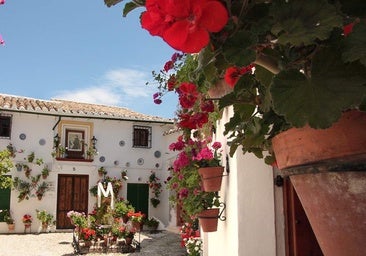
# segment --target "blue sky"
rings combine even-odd
[[[108,8],[102,0],[66,0],[62,1],[42,0],[23,1],[19,0],[6,0],[5,4],[0,6],[0,33],[5,41],[5,46],[0,46],[0,93],[4,93],[41,99],[63,99],[125,107],[141,113],[166,117],[173,117],[176,109],[176,98],[173,94],[164,98],[162,105],[154,105],[151,95],[157,91],[156,86],[144,85],[148,81],[152,81],[151,70],[160,70],[175,51],[171,48],[158,37],[152,37],[147,31],[142,29],[139,22],[139,16],[143,8],[136,9],[125,18],[122,17],[123,6],[127,0],[115,6]]]

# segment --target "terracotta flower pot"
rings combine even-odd
[[[216,192],[220,190],[221,188],[222,178],[224,170],[224,167],[205,167],[203,168],[199,168],[198,171],[201,177],[202,185],[204,191],[209,192]]]
[[[8,231],[14,231],[15,229],[15,224],[8,224]]]
[[[221,80],[214,86],[210,87],[208,93],[210,97],[210,98],[217,99],[222,97],[232,92],[233,91],[233,87],[231,87],[224,81],[226,80]]]
[[[199,221],[200,225],[202,228],[203,232],[213,232],[217,231],[218,220],[219,216],[219,208],[215,208],[213,209],[209,209],[205,210],[198,214]]]
[[[293,128],[279,134],[272,139],[272,146],[275,154],[278,167],[281,169],[320,162],[326,160],[334,159],[353,156],[366,156],[366,113],[358,111],[347,111],[341,116],[340,120],[327,129],[314,129],[307,126],[302,128]]]

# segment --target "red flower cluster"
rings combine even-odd
[[[179,95],[179,99],[180,105],[184,108],[189,108],[193,107],[193,106],[196,101],[198,97],[198,93],[196,85],[192,83],[182,83],[180,86],[178,91]]]
[[[214,111],[214,103],[210,100],[203,99],[199,97],[199,93],[195,84],[191,83],[182,83],[177,90],[179,97],[179,101],[181,106],[185,109],[189,109],[193,108],[198,101],[200,103],[198,112],[193,110],[185,111],[178,113],[179,121],[178,125],[182,128],[194,129],[201,128],[204,124],[208,122],[208,117],[210,113]]]
[[[235,67],[235,66],[227,68],[226,70],[224,78],[226,83],[232,87],[234,87],[237,82],[240,78],[241,76],[249,72],[251,72],[254,65],[253,66],[252,64],[245,67]]]
[[[141,23],[143,28],[149,31],[151,35],[161,37],[172,47],[178,50],[188,53],[197,53],[208,44],[210,39],[209,32],[219,32],[226,24],[228,20],[228,14],[226,8],[222,5],[220,1],[214,0],[146,0],[146,10],[141,17]]]
[[[81,231],[80,236],[81,234],[81,239],[86,240],[84,241],[89,241],[96,237],[96,231],[92,229],[88,228],[82,228]]]
[[[25,214],[22,219],[22,222],[25,223],[32,223],[32,216],[28,214]]]

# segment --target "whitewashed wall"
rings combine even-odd
[[[12,189],[11,196],[11,208],[16,226],[15,232],[23,232],[24,227],[21,221],[22,216],[27,213],[33,216],[32,232],[37,232],[40,224],[36,218],[36,209],[49,211],[56,217],[57,197],[57,179],[59,174],[84,174],[89,175],[89,188],[95,185],[99,178],[97,170],[100,166],[104,166],[111,177],[120,177],[121,170],[128,169],[129,183],[146,183],[153,169],[163,184],[163,192],[160,197],[161,202],[156,209],[149,203],[149,216],[154,216],[158,218],[167,226],[169,221],[169,212],[168,193],[165,189],[164,181],[168,175],[167,169],[168,159],[174,158],[168,147],[171,141],[175,141],[179,133],[173,133],[167,136],[163,136],[163,132],[172,129],[172,124],[163,124],[121,121],[89,119],[78,119],[62,118],[62,120],[86,121],[94,123],[94,135],[98,139],[96,147],[99,153],[91,163],[87,162],[58,161],[52,158],[53,137],[58,132],[51,130],[58,121],[58,117],[39,115],[33,115],[21,113],[13,113],[11,139],[0,139],[0,150],[4,150],[10,142],[19,150],[23,149],[25,153],[18,153],[13,162],[27,162],[24,158],[34,150],[36,158],[41,158],[51,169],[50,175],[46,181],[52,183],[52,189],[46,193],[41,201],[35,197],[18,203],[18,191]],[[132,148],[132,139],[133,125],[152,126],[152,148],[148,149],[138,148]],[[25,179],[24,171],[18,173],[14,167],[11,176]],[[42,167],[33,164],[32,176],[41,172]],[[93,209],[95,198],[89,193],[89,212]],[[0,222],[0,233],[7,233],[7,225]],[[127,197],[127,185],[124,183],[120,196]],[[154,157],[154,151],[161,151],[161,158]],[[136,163],[139,158],[143,158],[144,162],[141,166]],[[23,133],[27,136],[23,141],[18,136]],[[39,139],[44,139],[46,143],[40,146]],[[125,140],[125,145],[121,147],[119,141]],[[99,161],[101,156],[105,156],[105,162]]]
[[[219,221],[218,232],[203,233],[204,243],[204,256],[212,255],[265,256],[276,255],[275,215],[274,211],[273,174],[272,168],[264,164],[262,160],[257,159],[254,155],[250,154],[242,155],[240,147],[234,157],[229,159],[230,171],[228,176],[223,177],[223,182],[220,194],[221,199],[226,205],[226,210],[224,214],[226,217],[226,221]],[[226,140],[222,135],[224,127],[223,126],[229,119],[231,115],[231,109],[224,111],[222,120],[220,120],[216,140],[221,142],[226,146]],[[227,145],[224,151],[225,156],[230,151]]]

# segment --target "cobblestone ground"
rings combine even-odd
[[[54,233],[28,234],[0,234],[0,256],[68,256],[75,255],[72,245],[72,232],[62,233]],[[153,234],[142,232],[140,235],[136,234],[135,239],[141,241],[141,248],[140,252],[126,254],[120,253],[91,253],[86,255],[96,256],[103,255],[113,256],[117,255],[144,256],[186,256],[185,249],[180,247],[180,238],[178,234],[167,231],[163,231]]]

